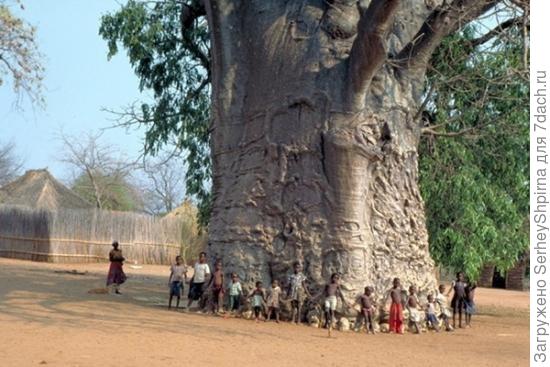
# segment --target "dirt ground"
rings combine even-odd
[[[87,294],[88,290],[104,286],[107,264],[79,265],[46,264],[0,258],[0,367],[51,366],[183,366],[187,365],[236,366],[296,366],[427,366],[528,366],[529,342],[529,293],[479,288],[476,295],[479,313],[474,318],[472,328],[458,330],[452,333],[427,333],[420,335],[407,334],[402,336],[385,334],[367,335],[351,332],[333,332],[332,338],[328,338],[326,330],[288,324],[262,323],[166,310],[168,267],[147,266],[137,269],[124,265],[130,280],[123,286],[123,295],[101,294]],[[72,270],[87,271],[87,275],[74,275],[59,271]]]

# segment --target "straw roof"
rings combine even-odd
[[[25,174],[14,181],[0,188],[0,204],[16,205],[53,210],[60,208],[80,209],[85,208],[92,208],[93,206],[74,192],[55,179],[45,168],[40,170],[29,170]]]

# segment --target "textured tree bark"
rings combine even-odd
[[[399,275],[405,285],[414,284],[424,290],[435,288],[434,265],[429,254],[423,204],[417,184],[417,146],[421,129],[414,120],[422,90],[423,71],[416,63],[409,73],[401,62],[400,71],[388,59],[404,50],[440,1],[364,1],[332,0],[267,1],[263,0],[205,1],[212,42],[213,113],[213,209],[209,231],[211,247],[224,261],[226,271],[236,271],[245,282],[283,280],[295,261],[301,261],[313,287],[319,288],[333,272],[341,272],[346,297],[356,296],[366,285],[373,285],[378,293],[390,287],[391,279]]]

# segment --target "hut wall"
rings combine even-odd
[[[482,287],[486,287],[490,288],[493,287],[493,279],[495,270],[495,266],[490,264],[483,266],[478,283],[478,285]]]
[[[135,213],[107,211],[94,209],[61,209],[57,211],[38,210],[19,207],[0,205],[0,256],[38,261],[59,262],[98,262],[107,260],[113,239],[118,241],[127,261],[148,264],[169,264],[182,250],[181,238],[182,222],[179,218],[161,218]]]
[[[526,262],[520,261],[512,268],[507,272],[506,279],[506,288],[514,290],[524,290],[524,279],[526,268]]]

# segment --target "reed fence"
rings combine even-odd
[[[127,261],[145,264],[170,264],[176,255],[184,253],[189,245],[182,242],[185,222],[178,218],[162,218],[136,213],[108,211],[95,209],[61,209],[54,211],[32,209],[24,207],[0,205],[0,256],[38,261],[59,262],[98,262],[107,260],[112,241],[117,239]]]

